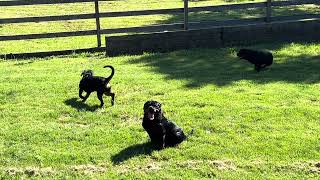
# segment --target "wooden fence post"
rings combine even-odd
[[[266,16],[265,20],[266,22],[270,22],[271,20],[271,16],[272,6],[272,2],[271,1],[273,0],[267,0],[266,3]]]
[[[184,0],[184,30],[188,30],[188,10],[189,12],[188,7],[188,0]]]
[[[100,28],[101,30],[100,25],[100,20],[99,5],[99,0],[94,0],[95,2],[95,11],[96,25],[97,43],[98,47],[101,47],[101,35]]]

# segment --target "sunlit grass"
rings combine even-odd
[[[319,148],[320,91],[319,60],[320,44],[263,44],[252,47],[259,49],[265,48],[271,50],[275,57],[273,66],[257,74],[249,63],[238,59],[234,54],[238,48],[198,49],[161,54],[146,54],[138,56],[127,56],[108,58],[101,54],[87,54],[39,59],[0,61],[0,176],[4,178],[22,178],[31,177],[40,179],[47,178],[99,178],[103,179],[116,178],[141,178],[194,179],[207,178],[230,179],[299,179],[318,178],[320,169],[318,165],[320,157]],[[150,99],[161,101],[166,116],[174,121],[188,132],[194,129],[194,134],[186,141],[176,148],[170,148],[160,151],[149,152],[147,145],[148,138],[141,125],[142,109],[143,103]],[[99,102],[93,93],[84,105],[77,96],[80,74],[83,69],[93,69],[96,75],[106,76],[110,73],[101,67],[108,64],[114,65],[116,73],[111,82],[116,96],[115,106],[111,106],[109,97],[105,97],[105,109],[98,108]]]

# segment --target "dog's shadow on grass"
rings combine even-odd
[[[80,100],[77,98],[71,98],[64,101],[65,104],[74,108],[78,110],[79,111],[89,111],[93,112],[97,110],[99,107],[98,105],[90,106],[84,103]]]
[[[150,155],[156,148],[150,143],[152,142],[145,142],[147,143],[137,144],[133,145],[126,148],[120,151],[119,153],[112,156],[111,159],[113,163],[114,164],[116,165],[129,159],[136,156],[143,155]]]

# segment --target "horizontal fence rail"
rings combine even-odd
[[[75,3],[83,3],[87,2],[89,3],[94,1],[90,0],[53,0],[55,1],[49,0],[27,0],[21,1],[0,1],[0,6],[15,6],[32,5],[51,4],[56,4]],[[293,5],[312,4],[319,4],[320,2],[316,0],[293,0],[289,1],[276,1],[272,2],[272,6],[284,6]],[[249,4],[248,7],[249,8],[255,8],[251,6],[257,4],[258,4],[259,7],[261,3],[246,3]],[[103,2],[111,1],[113,0],[100,0],[98,1]],[[231,6],[229,5],[222,5],[223,7],[227,6]],[[242,5],[245,6],[247,5]]]
[[[33,22],[38,22],[59,21],[72,20],[91,19],[95,18],[95,14],[93,13],[91,14],[78,14],[70,15],[52,16],[38,17],[16,18],[12,18],[0,19],[0,24],[22,23]],[[184,12],[184,8],[177,8],[173,9],[166,9],[148,10],[138,11],[116,12],[111,12],[99,13],[100,18],[103,17],[113,17],[136,16],[150,15],[161,14],[178,14]],[[190,12],[213,11],[217,12],[229,10],[233,10],[253,8],[266,8],[266,2],[259,2],[261,3],[256,3],[236,4],[216,6],[196,7],[188,8],[189,13]],[[299,1],[281,1],[271,2],[272,6],[278,6],[276,7],[283,6],[299,5],[308,4],[320,4],[320,0],[319,1],[315,0],[301,0]],[[85,0],[88,1],[93,1],[91,0]]]
[[[0,24],[30,23],[35,22],[48,22],[59,21],[76,20],[91,19],[96,20],[96,30],[91,30],[77,31],[34,34],[11,35],[5,36],[0,36],[0,41],[22,40],[29,39],[37,39],[50,38],[65,37],[80,36],[97,35],[98,48],[101,46],[101,34],[126,33],[156,32],[167,31],[183,30],[221,26],[226,26],[237,25],[245,23],[256,23],[277,21],[292,20],[304,18],[320,18],[320,14],[308,14],[289,16],[272,16],[272,7],[280,7],[313,4],[320,5],[320,0],[296,0],[278,1],[266,0],[266,2],[249,3],[199,7],[188,7],[188,0],[184,0],[184,7],[182,8],[163,9],[130,11],[122,12],[99,12],[99,6],[98,2],[106,2],[111,0],[23,0],[17,1],[0,1],[0,7],[32,5],[58,4],[73,3],[95,3],[95,13],[81,14],[62,15],[52,16],[31,17],[13,18],[4,18],[0,19]],[[150,15],[155,15],[157,14],[179,14],[184,15],[184,22],[182,23],[162,24],[137,27],[120,28],[112,29],[100,29],[100,18],[139,16]],[[189,22],[188,19],[188,14],[193,13],[206,11],[211,12],[220,12],[230,10],[250,9],[248,8],[262,8],[266,9],[265,17],[233,20],[213,21]]]
[[[95,18],[95,14],[94,13],[90,14],[77,14],[71,15],[51,16],[37,17],[15,18],[10,18],[0,19],[0,24],[20,23],[35,22],[61,21],[70,20],[92,19]],[[174,9],[169,9],[147,10],[138,11],[116,12],[109,12],[99,13],[99,17],[114,17],[137,16],[147,15],[166,14],[178,14],[184,12],[184,8],[176,8]],[[189,13],[190,12],[213,11],[218,12],[228,10],[232,10],[252,8],[266,8],[266,2],[261,2],[259,3],[233,4],[229,5],[212,6],[200,7],[196,7],[188,8]],[[298,1],[281,1],[271,2],[271,6],[289,6],[293,5],[314,4],[320,4],[320,0],[300,0]],[[92,3],[92,0],[86,0],[86,2],[91,1]],[[101,1],[103,0],[98,0]]]
[[[77,14],[71,15],[51,16],[37,17],[17,18],[12,18],[0,19],[0,24],[20,23],[33,22],[41,22],[54,21],[75,20],[87,19],[91,19],[95,18],[95,14],[91,13],[93,14]],[[119,12],[115,12],[99,13],[100,18],[101,17],[115,17],[136,16],[146,15],[167,14],[176,14],[181,13],[185,10],[182,8],[179,8],[175,9],[169,9],[151,10],[137,11]]]
[[[271,5],[276,7],[281,6],[286,6],[301,5],[313,4],[320,5],[320,1],[318,0],[294,0],[290,1],[273,1],[272,0]]]
[[[92,19],[95,18],[95,14],[77,14],[73,15],[69,15],[53,16],[35,17],[18,18],[14,18],[0,19],[0,24],[5,24],[22,23],[39,22],[44,22],[57,21],[74,20],[88,19]]]
[[[157,32],[170,31],[180,30],[184,28],[184,23],[175,23],[173,24],[166,24],[146,26],[134,27],[125,28],[107,29],[100,29],[101,34],[129,33]],[[96,30],[88,30],[86,31],[62,32],[53,33],[37,34],[20,35],[0,36],[0,41],[8,41],[26,39],[42,39],[46,38],[65,37],[79,36],[96,35]],[[193,22],[189,22],[189,29],[197,29],[198,27],[205,28],[219,26],[231,26],[240,25],[246,23],[246,24],[261,23],[265,21],[265,18],[252,18],[248,19],[231,20],[215,21],[209,21]],[[320,14],[303,14],[305,15],[283,16],[271,17],[270,20],[273,21],[291,21],[297,19],[301,19],[320,18]]]
[[[15,6],[32,5],[37,5],[54,4],[58,4],[75,3],[82,3],[88,2],[90,3],[94,1],[90,0],[52,0],[26,0],[22,1],[20,0],[18,1],[0,1],[0,6]],[[113,1],[111,0],[98,0],[101,1]]]

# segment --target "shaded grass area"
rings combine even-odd
[[[259,73],[254,72],[252,65],[235,57],[235,53],[238,48],[198,49],[160,54],[146,54],[139,56],[128,56],[107,58],[100,54],[88,54],[13,61],[0,61],[0,176],[4,178],[31,177],[40,179],[47,178],[185,178],[193,179],[204,178],[248,179],[267,178],[317,178],[320,172],[319,164],[320,158],[319,129],[320,100],[319,65],[320,44],[267,44],[251,47],[258,49],[268,49],[272,51],[275,58],[274,64],[266,70]],[[194,128],[194,134],[186,141],[176,148],[170,148],[160,151],[154,151],[148,142],[148,138],[141,125],[143,103],[151,99],[161,101],[167,117],[189,132]],[[96,75],[108,75],[103,66],[109,64],[113,65],[117,72],[111,82],[116,95],[115,107],[108,104],[109,98],[105,97],[106,104],[104,109],[97,108],[99,101],[93,93],[85,103],[80,102],[77,96],[80,74],[83,69],[93,69]]]
[[[283,48],[281,44],[261,45],[251,46],[255,48],[267,49],[274,52],[274,55],[277,59],[272,68],[266,70],[263,74],[256,73],[252,71],[253,65],[241,62],[236,59],[236,54],[237,48],[224,49],[212,56],[212,51],[203,51],[200,53],[196,53],[185,51],[168,56],[164,58],[160,55],[148,55],[133,62],[135,63],[145,63],[155,68],[155,71],[166,74],[166,79],[179,79],[188,80],[188,87],[197,87],[213,83],[221,86],[233,84],[235,82],[243,80],[247,80],[259,83],[267,83],[271,82],[284,81],[293,83],[297,83],[301,82],[306,83],[315,83],[319,81],[320,77],[318,73],[318,68],[320,68],[319,59],[319,49],[315,46],[317,45],[305,47],[292,43],[292,51],[290,52],[278,50]],[[184,55],[186,52],[187,56]]]

